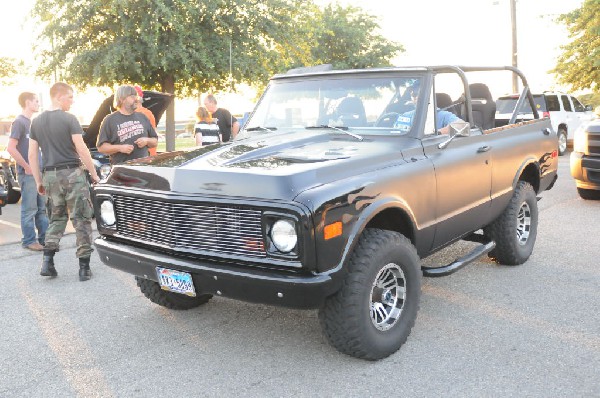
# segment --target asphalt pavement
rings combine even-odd
[[[171,397],[190,396],[213,397],[364,397],[368,396],[451,397],[600,397],[600,280],[598,228],[600,224],[600,201],[585,201],[579,198],[568,170],[568,157],[561,157],[556,188],[541,195],[539,231],[533,255],[525,264],[515,267],[500,266],[484,258],[445,278],[424,278],[421,308],[409,339],[397,353],[379,362],[363,361],[340,354],[327,343],[320,330],[316,311],[294,310],[213,298],[208,304],[189,311],[171,311],[151,303],[139,291],[132,276],[103,266],[94,252],[92,263],[93,279],[79,283],[73,233],[64,237],[56,261],[59,277],[51,279],[38,276],[41,254],[21,249],[17,239],[0,246],[0,269],[6,282],[0,292],[0,397]],[[447,264],[466,250],[467,243],[453,246],[426,260],[424,264]],[[0,223],[3,233],[9,227]]]

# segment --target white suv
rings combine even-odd
[[[557,92],[545,92],[542,94],[533,94],[534,100],[538,111],[541,117],[550,117],[553,129],[557,134],[559,155],[563,155],[572,141],[572,137],[569,137],[569,131],[573,132],[583,123],[593,119],[595,117],[591,106],[585,106],[575,97],[568,94]],[[497,99],[496,104],[496,114],[495,119],[496,127],[507,124],[512,114],[517,102],[519,95],[506,95]],[[519,114],[518,120],[529,120],[533,119],[532,109],[526,100]]]

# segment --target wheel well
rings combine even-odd
[[[566,133],[568,133],[568,128],[566,124],[562,123],[558,125],[558,129],[562,129],[561,128],[565,130]]]
[[[378,214],[370,220],[366,226],[366,228],[375,228],[399,232],[411,241],[413,245],[415,244],[414,239],[414,231],[410,217],[402,210],[397,208],[393,208],[389,209],[386,209]]]
[[[539,192],[540,180],[539,175],[539,171],[536,165],[532,163],[529,163],[522,172],[519,178],[519,181],[524,181],[529,183],[534,189],[536,193]]]

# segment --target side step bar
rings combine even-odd
[[[449,275],[457,271],[478,258],[488,253],[494,249],[497,244],[493,241],[477,246],[471,252],[449,264],[441,267],[421,267],[424,277],[440,277]]]

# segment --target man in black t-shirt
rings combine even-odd
[[[99,181],[90,153],[83,139],[83,130],[76,117],[68,112],[73,102],[73,90],[67,83],[57,82],[50,89],[52,108],[44,112],[32,121],[29,143],[28,156],[29,163],[39,194],[46,195],[49,223],[46,233],[42,265],[39,275],[54,277],[58,275],[54,265],[54,255],[59,249],[60,240],[64,233],[69,217],[75,229],[77,249],[76,256],[79,260],[79,281],[86,281],[91,278],[90,257],[93,251],[91,222],[93,211],[90,196],[90,186],[82,162],[94,183]],[[41,175],[38,152],[41,148],[43,159],[43,173]]]
[[[158,137],[156,132],[148,118],[143,114],[139,112],[134,112],[139,105],[138,98],[138,94],[134,86],[129,85],[119,86],[115,94],[115,105],[118,110],[105,117],[101,124],[97,144],[98,151],[110,156],[110,160],[113,165],[130,160],[149,156],[149,148],[157,147]]]
[[[213,119],[217,119],[217,123],[222,135],[222,141],[225,142],[232,141],[236,136],[240,128],[239,122],[231,114],[227,109],[217,107],[217,101],[214,95],[210,94],[205,97],[204,104],[206,108],[210,113]]]

